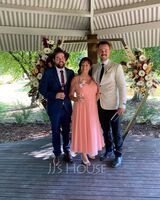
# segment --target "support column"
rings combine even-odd
[[[91,35],[87,35],[87,43],[88,57],[92,60],[93,64],[96,64],[98,60],[97,57],[98,59],[97,54],[97,44],[98,42],[97,35],[95,34]]]

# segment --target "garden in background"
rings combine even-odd
[[[31,88],[29,84],[29,77],[37,61],[38,52],[0,52],[0,121],[0,142],[6,142],[22,140],[32,138],[42,137],[50,134],[50,126],[49,122],[48,117],[44,108],[40,103],[36,102],[31,105],[31,101],[32,97],[29,97],[28,93]],[[150,94],[146,102],[137,117],[136,122],[132,128],[129,133],[134,134],[148,135],[156,137],[160,137],[160,84],[151,96]],[[130,87],[131,83],[126,75],[127,85],[127,106],[125,114],[122,117],[122,123],[124,131],[129,122],[132,118],[141,100],[137,94]],[[145,53],[152,60],[153,64],[153,69],[155,74],[158,81],[160,81],[160,75],[159,71],[160,67],[160,48],[156,47],[157,48],[149,48],[145,49]],[[76,73],[78,68],[78,64],[81,58],[85,56],[87,52],[72,52],[68,62],[68,66],[73,69]],[[112,51],[111,58],[113,60],[120,63],[128,61],[126,56],[123,50],[119,51]]]

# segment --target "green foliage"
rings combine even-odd
[[[153,68],[159,76],[160,74],[160,69],[159,71],[160,65],[160,47],[153,47],[155,48],[152,47],[150,48],[145,48],[145,53],[147,57],[151,59],[151,62],[153,62]]]
[[[142,109],[141,110],[141,111],[138,116],[137,120],[139,123],[143,123],[152,122],[150,121],[152,116],[154,115],[158,112],[157,109],[156,109],[153,107],[148,107],[146,103],[145,103]]]
[[[5,108],[3,104],[0,102],[0,123],[3,123],[4,116],[4,112]]]
[[[19,69],[17,72],[18,64],[16,60],[15,62],[15,59],[7,52],[0,51],[0,74],[3,75],[10,75],[17,74],[19,73]]]
[[[35,64],[37,60],[38,56],[38,52],[21,51],[13,52],[8,52],[0,51],[0,74],[3,75],[12,75],[15,80],[21,78],[24,74],[24,69],[28,72],[30,72]],[[153,47],[151,48],[146,48],[144,49],[147,57],[151,59],[151,60],[154,64],[153,68],[160,76],[160,69],[159,71],[160,63],[160,47]],[[78,70],[78,65],[81,59],[82,58],[87,55],[87,54],[86,50],[81,52],[71,52],[68,61],[68,66],[74,70],[76,73]],[[110,59],[114,61],[115,62],[119,63],[123,61],[127,62],[129,60],[128,59],[125,53],[124,49],[120,50],[112,50],[111,52]]]
[[[10,116],[14,117],[17,124],[26,124],[28,119],[32,112],[31,109],[25,109],[25,106],[21,105],[21,108],[22,110],[18,112],[15,112]]]
[[[41,111],[42,118],[45,123],[48,123],[49,122],[49,118],[47,113],[46,110],[42,110],[44,111]]]
[[[146,53],[144,54],[148,57],[146,58],[150,58],[151,62],[153,62],[153,71],[154,69],[159,76],[160,74],[160,69],[159,71],[160,65],[160,47],[153,47],[149,48],[145,48],[141,49]],[[114,61],[115,62],[119,63],[123,61],[126,62],[128,62],[129,61],[127,57],[124,49],[120,50],[112,50],[110,55],[110,59]],[[134,49],[131,50],[134,52]]]
[[[110,55],[110,59],[113,61],[117,63],[121,63],[123,61],[124,62],[128,62],[129,61],[127,57],[124,49],[120,49],[122,50],[112,50]]]
[[[139,123],[150,123],[153,118],[156,117],[156,116],[159,111],[154,107],[152,106],[154,105],[149,105],[149,104],[147,101],[143,106],[138,114],[137,119],[136,117],[136,122]],[[126,122],[130,121],[133,117],[140,102],[139,103],[131,101],[132,100],[128,100],[126,106],[126,111],[122,116],[122,121]],[[155,104],[155,105],[158,104],[158,101],[154,99],[151,100],[152,104],[156,103]]]
[[[0,102],[0,113],[6,111],[6,110],[11,108],[11,106],[3,102]]]
[[[24,74],[24,69],[29,72],[32,68],[34,64],[36,61],[38,53],[36,52],[28,52],[24,51],[12,52],[8,52],[0,51],[0,74],[3,75],[11,75],[15,80],[21,78]],[[22,67],[23,65],[23,69]]]
[[[79,63],[82,58],[86,56],[87,56],[87,52],[85,51],[81,51],[83,52],[71,52],[69,58],[67,62],[69,63],[67,65],[74,70],[74,71],[76,74],[79,68]]]

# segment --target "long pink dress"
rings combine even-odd
[[[85,153],[89,154],[93,156],[97,155],[99,150],[101,150],[104,145],[104,141],[102,133],[98,115],[97,105],[96,98],[96,94],[98,89],[96,84],[92,79],[91,82],[87,84],[82,85],[78,82],[76,85],[76,93],[80,94],[83,98],[77,102],[74,103],[72,118],[72,135],[71,150],[74,152]]]

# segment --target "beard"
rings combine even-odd
[[[63,62],[59,62],[61,63],[58,63],[55,65],[59,68],[63,68],[65,65],[65,63]]]

